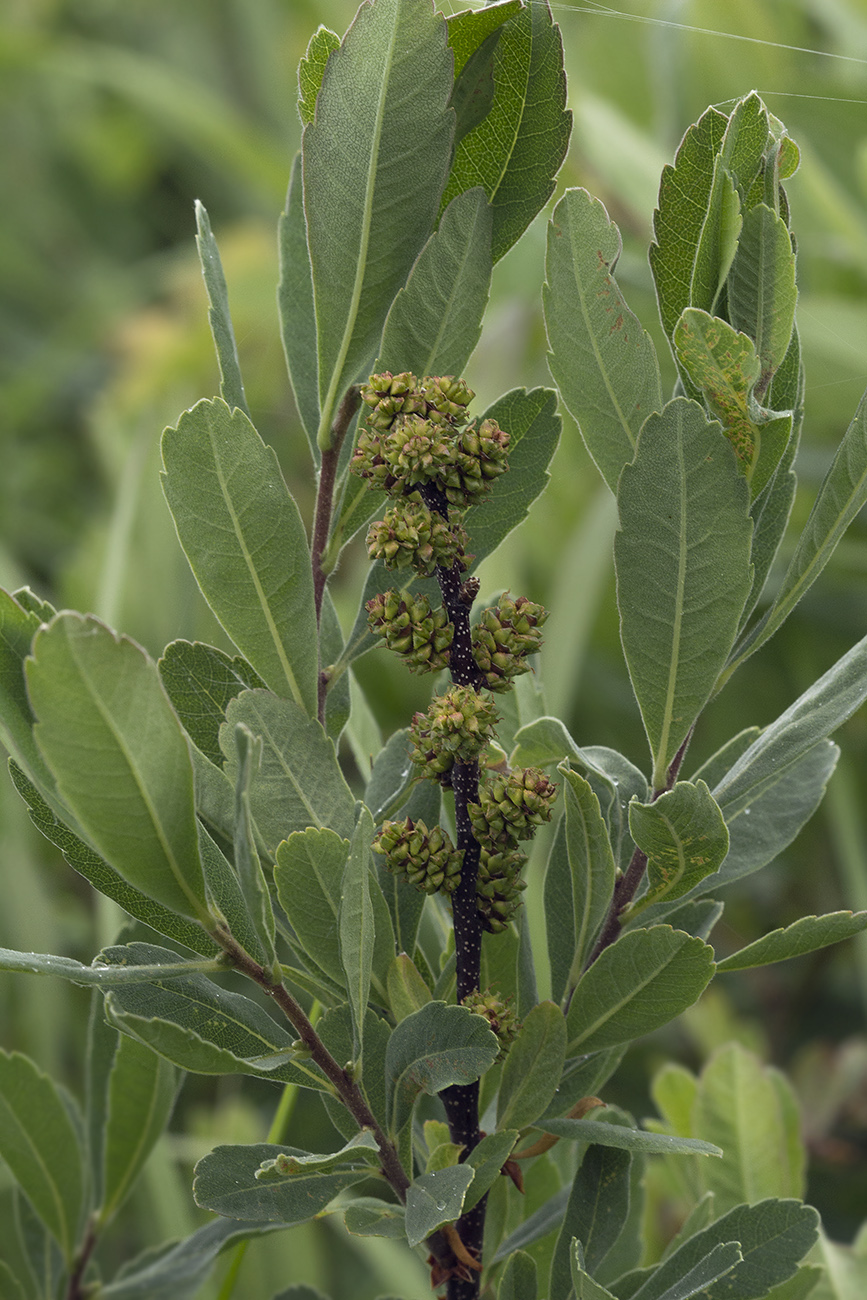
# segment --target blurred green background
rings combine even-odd
[[[157,484],[159,434],[188,404],[219,389],[194,241],[193,200],[203,200],[221,247],[251,412],[309,519],[314,485],[282,358],[275,311],[276,223],[301,129],[295,108],[295,66],[319,22],[343,33],[356,5],[342,0],[4,0],[0,22],[0,584],[28,585],[57,604],[94,611],[156,653],[178,635],[222,641],[188,574]],[[801,147],[802,165],[787,187],[799,246],[800,324],[809,378],[796,521],[803,521],[830,458],[867,384],[867,0],[623,0],[619,12],[594,5],[554,5],[564,40],[575,132],[559,186],[583,185],[603,199],[625,238],[618,276],[631,304],[660,342],[646,253],[659,174],[687,127],[710,103],[722,108],[755,87]],[[809,1194],[834,1236],[847,1241],[867,1214],[867,944],[854,942],[778,968],[726,978],[680,1025],[633,1052],[610,1097],[647,1114],[649,1073],[671,1052],[694,1067],[721,1041],[736,1036],[791,1072],[801,1097],[812,1158]],[[618,643],[611,564],[613,505],[567,416],[550,486],[529,520],[483,568],[483,592],[509,586],[551,607],[542,672],[551,712],[561,712],[581,742],[615,746],[642,764],[646,753]],[[862,711],[840,734],[844,755],[822,809],[794,847],[731,898],[713,940],[724,952],[802,914],[867,905],[867,717]],[[858,520],[813,591],[776,639],[743,669],[704,717],[687,768],[745,725],[768,722],[867,630],[867,528]],[[90,958],[120,922],[32,832],[10,784],[0,784],[0,945]],[[277,1094],[228,1080],[189,1080],[172,1138],[157,1151],[116,1246],[118,1258],[198,1223],[188,1190],[190,1163],[218,1140],[262,1140]],[[497,268],[484,336],[467,372],[481,408],[512,386],[549,384],[540,301],[545,239],[545,213]],[[87,999],[84,992],[21,975],[0,980],[0,1042],[22,1049],[80,1094]],[[362,1300],[351,1247],[334,1252],[327,1227],[316,1225],[255,1246],[263,1279],[306,1280]],[[358,666],[385,734],[405,721],[429,688],[374,653]],[[334,583],[338,609],[351,622],[366,561],[358,545],[349,549]],[[389,1243],[378,1243],[369,1292],[420,1288],[421,1270],[393,1275]]]

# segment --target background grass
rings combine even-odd
[[[264,438],[274,445],[306,518],[314,496],[306,448],[283,365],[275,314],[276,222],[301,130],[294,104],[296,63],[320,21],[342,33],[356,6],[343,0],[7,0],[0,14],[0,583],[27,584],[56,603],[94,611],[156,652],[176,636],[222,640],[188,575],[157,482],[159,434],[185,407],[218,387],[194,242],[193,199],[204,201],[221,244],[251,411]],[[867,381],[867,0],[622,0],[617,11],[598,5],[554,5],[564,39],[575,130],[559,186],[583,185],[602,198],[624,233],[619,282],[663,352],[646,256],[659,173],[687,127],[710,103],[722,108],[755,87],[801,147],[802,168],[787,185],[799,247],[800,323],[809,382],[796,517],[802,521]],[[671,1052],[695,1067],[719,1042],[738,1036],[790,1071],[801,1096],[812,1155],[810,1193],[833,1235],[848,1241],[867,1212],[867,944],[852,943],[780,967],[728,978],[676,1027],[634,1051],[611,1096],[646,1114],[648,1074]],[[542,666],[550,704],[583,742],[612,745],[643,764],[644,744],[619,647],[611,571],[612,505],[567,415],[550,487],[529,520],[483,568],[483,588],[522,591],[553,609]],[[806,913],[867,906],[867,719],[862,712],[839,735],[845,753],[824,805],[795,846],[732,897],[713,941],[725,951]],[[696,764],[738,728],[769,721],[866,631],[867,531],[859,518],[819,582],[775,640],[743,669],[704,718],[693,747]],[[11,785],[0,782],[0,945],[90,958],[122,922],[32,832]],[[277,1096],[260,1085],[190,1079],[170,1137],[157,1151],[112,1247],[116,1261],[199,1222],[188,1191],[190,1164],[216,1141],[262,1140]],[[514,385],[549,384],[540,304],[546,213],[496,269],[485,333],[467,373],[482,406]],[[371,1286],[362,1290],[354,1244],[335,1250],[330,1228],[317,1224],[255,1245],[256,1294],[302,1279],[342,1295],[425,1294],[421,1270],[387,1242],[364,1247]],[[88,998],[81,990],[19,975],[0,979],[0,1037],[81,1093]],[[374,652],[358,667],[385,735],[425,700],[429,688]],[[359,547],[349,551],[334,583],[339,610],[350,621],[366,561]],[[331,1137],[313,1109],[300,1116],[324,1145]]]

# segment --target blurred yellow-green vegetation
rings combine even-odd
[[[220,244],[250,408],[262,436],[275,447],[306,519],[315,487],[282,356],[276,316],[276,226],[301,128],[295,106],[297,63],[318,23],[343,33],[356,6],[349,0],[7,0],[0,14],[0,582],[9,589],[26,583],[57,604],[95,612],[157,654],[176,636],[223,641],[186,568],[158,485],[159,435],[186,407],[219,389],[194,238],[193,201],[203,200]],[[710,103],[721,108],[755,87],[801,147],[801,168],[787,185],[799,250],[800,316],[808,386],[794,527],[803,522],[828,463],[867,383],[867,0],[621,0],[618,11],[597,4],[552,6],[563,33],[574,133],[559,187],[582,185],[601,197],[624,234],[619,283],[663,351],[646,254],[659,175],[686,129]],[[724,978],[683,1024],[634,1053],[611,1097],[649,1114],[648,1077],[669,1053],[696,1068],[719,1043],[737,1037],[792,1073],[804,1112],[812,1159],[808,1194],[833,1234],[847,1241],[867,1214],[867,945],[855,941],[776,968]],[[567,415],[550,485],[529,519],[483,567],[483,592],[509,586],[551,607],[541,674],[551,707],[584,743],[612,745],[642,764],[646,750],[619,647],[610,556],[615,520],[611,502]],[[844,754],[822,810],[781,860],[738,888],[713,939],[724,952],[805,914],[867,906],[867,719],[862,710],[837,738]],[[741,727],[769,722],[867,630],[867,528],[860,518],[786,628],[741,671],[704,717],[686,773]],[[32,832],[9,782],[0,789],[0,945],[90,958],[121,922]],[[190,1163],[217,1141],[261,1140],[270,1122],[273,1095],[226,1078],[215,1086],[191,1079],[175,1137],[159,1148],[126,1220],[118,1258],[198,1223],[188,1190]],[[497,268],[485,331],[467,374],[481,408],[511,387],[549,384],[541,306],[545,213]],[[80,1093],[88,999],[82,991],[21,975],[0,980],[2,1044],[20,1048]],[[306,1280],[361,1300],[388,1290],[423,1295],[414,1259],[402,1279],[387,1242],[373,1248],[369,1291],[358,1290],[350,1246],[334,1253],[323,1224],[292,1232],[293,1274],[285,1277],[283,1233],[255,1246],[263,1278]],[[429,689],[376,651],[358,666],[384,734],[404,722]],[[356,543],[335,576],[334,593],[343,620],[352,621],[366,560]]]

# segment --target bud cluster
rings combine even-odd
[[[480,785],[479,802],[469,804],[468,808],[474,835],[480,843],[493,849],[515,847],[519,841],[531,838],[539,826],[550,820],[557,788],[540,769],[532,768],[514,768],[508,774],[496,773],[491,775]]]
[[[477,991],[464,998],[461,1004],[476,1014],[484,1017],[499,1041],[501,1050],[498,1059],[503,1060],[521,1028],[516,1013],[511,1005],[511,998],[502,998],[494,991],[489,989],[484,992]]]
[[[427,596],[403,595],[396,591],[390,590],[377,595],[366,604],[370,631],[384,639],[386,646],[403,657],[412,672],[437,671],[447,666],[449,649],[454,635],[454,627],[444,606],[432,610]]]
[[[526,861],[525,855],[514,849],[495,851],[483,846],[480,853],[480,860],[476,886],[477,906],[484,928],[490,932],[499,933],[505,930],[521,904],[521,894],[528,884],[520,874]]]
[[[471,687],[453,684],[444,694],[435,697],[426,713],[415,713],[410,729],[411,759],[427,777],[446,783],[455,761],[467,764],[475,761],[493,737],[497,716],[492,699]]]
[[[408,818],[403,821],[385,821],[372,846],[374,851],[385,856],[387,869],[428,895],[440,891],[451,894],[459,884],[463,852],[455,849],[447,833],[438,825],[429,830],[423,821],[414,822]]]
[[[388,569],[413,568],[420,577],[431,577],[438,565],[451,569],[456,561],[465,569],[468,563],[465,551],[467,539],[465,531],[459,523],[450,525],[442,516],[429,510],[416,492],[387,510],[383,519],[371,525],[367,537],[368,552],[372,560],[382,559]]]
[[[472,633],[473,656],[489,690],[499,692],[510,690],[512,679],[530,670],[525,656],[537,651],[542,643],[541,630],[549,613],[540,605],[522,596],[513,599],[506,593],[501,596],[496,606],[484,610]]]

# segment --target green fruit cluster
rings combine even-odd
[[[496,606],[484,609],[472,633],[473,656],[488,689],[494,692],[508,691],[514,678],[528,671],[531,667],[526,661],[527,656],[538,651],[542,644],[541,629],[549,615],[541,605],[521,596],[514,599],[507,593],[501,596]]]
[[[414,822],[408,818],[403,821],[385,821],[372,845],[374,851],[384,856],[388,870],[427,894],[439,892],[451,894],[459,884],[463,852],[455,849],[447,833],[438,825],[429,830],[423,821]]]
[[[454,684],[443,694],[435,697],[426,713],[415,713],[410,728],[411,758],[425,776],[446,784],[455,761],[467,764],[475,762],[493,737],[497,715],[492,699],[471,687]]]
[[[443,605],[433,611],[427,596],[404,595],[392,589],[376,596],[367,602],[368,625],[374,634],[382,637],[387,647],[402,656],[410,670],[416,672],[438,671],[448,665],[448,652],[454,636],[454,628]]]

